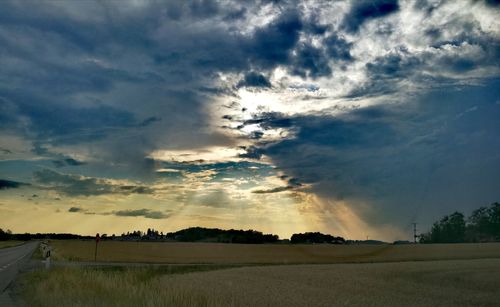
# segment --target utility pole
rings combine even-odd
[[[413,234],[414,239],[414,243],[417,243],[417,237],[418,239],[417,230],[417,223],[415,222],[411,224],[413,224],[413,228],[414,236]]]

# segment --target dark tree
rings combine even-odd
[[[341,237],[335,237],[331,235],[327,234],[323,234],[318,232],[307,232],[305,233],[293,234],[290,240],[290,242],[294,244],[299,243],[326,243],[341,244],[345,243],[345,239]]]
[[[439,222],[435,222],[431,230],[430,237],[431,242],[436,243],[454,243],[465,242],[465,223],[464,216],[461,212],[456,212],[448,216],[443,217]]]
[[[272,243],[278,242],[279,238],[277,235],[268,234],[264,234],[261,232],[253,230],[238,230],[232,229],[228,230],[224,230],[216,228],[212,228],[192,227],[175,232],[166,234],[166,238],[178,241],[189,242],[209,242],[232,243],[245,243],[249,244]]]
[[[447,243],[470,242],[491,242],[500,241],[500,203],[496,202],[487,207],[481,207],[473,211],[466,223],[463,213],[456,212],[450,215],[444,217],[439,221],[433,224],[431,231],[420,236],[420,243]]]
[[[474,211],[471,215],[468,220],[467,231],[467,241],[472,242],[483,242],[500,241],[500,203],[494,203],[489,207],[482,207]]]
[[[466,235],[467,241],[472,242],[480,242],[489,241],[489,237],[488,232],[489,224],[488,207],[482,207],[472,212],[472,213],[468,220],[468,226],[466,231]]]
[[[3,241],[13,239],[12,232],[10,230],[4,231],[4,230],[0,228],[0,241]]]

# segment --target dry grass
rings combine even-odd
[[[161,272],[159,268],[110,270],[85,268],[64,268],[51,271],[31,273],[23,290],[29,306],[345,306],[497,306],[500,299],[498,284],[500,280],[500,259],[482,259],[478,260],[464,260],[363,264],[297,265],[235,268],[225,270],[172,275]]]
[[[26,242],[24,241],[8,240],[10,241],[0,241],[0,248],[4,248],[16,246],[20,245]]]
[[[32,273],[25,277],[21,286],[24,303],[29,306],[166,306],[220,306],[221,302],[212,297],[207,297],[201,294],[197,295],[193,289],[183,289],[171,284],[164,284],[151,269],[134,269],[116,270],[89,268],[60,268],[49,271],[40,271]]]
[[[424,260],[464,259],[491,258],[500,258],[500,243],[474,244],[391,245],[289,245],[272,244],[256,245],[205,243],[169,243],[105,241],[99,243],[98,261],[115,262],[179,263],[186,263],[197,264],[201,263],[224,264],[289,264],[322,263],[373,262]],[[54,241],[50,243],[54,248],[53,256],[55,260],[94,261],[95,241],[81,241],[77,240],[61,241]]]

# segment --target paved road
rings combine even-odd
[[[4,291],[7,286],[14,280],[18,272],[20,267],[23,263],[34,250],[38,246],[38,242],[29,242],[22,245],[13,247],[0,249],[0,293]]]

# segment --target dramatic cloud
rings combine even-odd
[[[134,185],[130,185],[121,181],[103,179],[83,176],[79,175],[65,174],[48,169],[43,169],[35,172],[33,175],[36,182],[46,189],[50,189],[69,196],[86,196],[108,194],[129,194],[133,193],[142,194],[147,194],[154,192],[149,188],[144,186]]]
[[[2,194],[11,203],[19,202],[22,182],[36,194],[40,205],[62,194],[70,206],[60,208],[61,212],[81,212],[71,218],[116,218],[134,216],[159,219],[182,212],[184,221],[210,223],[249,222],[261,222],[290,214],[308,230],[330,229],[363,233],[364,229],[400,229],[413,218],[428,223],[451,210],[466,210],[498,200],[499,130],[500,24],[497,1],[398,1],[394,0],[308,1],[170,1],[166,2],[125,0],[119,2],[11,1],[2,1],[0,26],[0,174]],[[284,220],[280,231],[292,227]],[[93,202],[104,206],[97,211]]]
[[[260,190],[260,189],[252,191],[252,193],[260,194],[277,193],[285,191],[295,190],[301,187],[302,187],[302,185],[297,178],[291,178],[287,180],[289,181],[287,186],[276,187],[271,189],[264,190]],[[285,180],[288,176],[287,175],[283,175],[282,177],[281,175],[281,179]]]
[[[68,209],[68,212],[73,213],[82,213],[88,215],[100,215],[107,216],[112,215],[120,217],[142,217],[150,219],[167,219],[170,215],[164,212],[147,209],[121,210],[109,212],[89,212],[88,210],[78,207],[72,207]]]
[[[76,166],[85,165],[85,162],[79,161],[72,158],[67,158],[60,160],[56,160],[52,161],[53,163],[56,167],[71,166]]]
[[[351,5],[351,9],[344,18],[343,26],[350,32],[358,31],[362,24],[370,19],[379,18],[395,12],[399,9],[398,0],[361,0],[357,1],[353,1]]]
[[[500,182],[500,175],[493,169],[485,166],[500,164],[497,153],[500,148],[500,138],[496,132],[500,127],[500,108],[498,102],[500,83],[496,81],[484,86],[480,86],[457,91],[453,88],[445,91],[435,91],[402,104],[382,105],[360,109],[337,117],[295,117],[291,120],[299,132],[294,139],[260,149],[283,171],[299,178],[303,182],[312,184],[312,190],[317,194],[329,198],[375,204],[384,214],[375,213],[377,217],[371,216],[372,222],[396,222],[397,218],[405,216],[401,224],[416,216],[427,219],[454,209],[466,210],[473,203],[489,203],[498,197],[498,192],[493,189],[492,182]]]
[[[263,75],[253,71],[246,74],[245,75],[243,79],[237,85],[237,87],[262,87],[264,88],[271,87],[271,84],[267,78]]]
[[[143,217],[151,219],[164,219],[169,217],[169,215],[159,211],[154,211],[147,209],[139,209],[135,210],[122,210],[113,212],[113,214],[117,216],[132,217]]]
[[[72,207],[68,209],[68,212],[80,212],[85,211],[81,208],[77,207]]]
[[[5,189],[9,189],[18,188],[24,185],[28,185],[25,183],[15,181],[0,179],[0,190]]]

